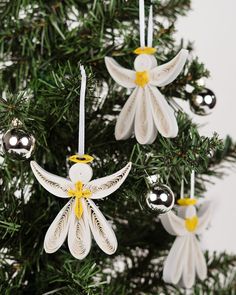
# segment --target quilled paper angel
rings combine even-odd
[[[74,257],[81,260],[87,256],[91,247],[91,232],[98,246],[106,253],[110,255],[116,251],[117,247],[117,240],[113,230],[101,212],[92,200],[97,199],[102,199],[116,191],[124,181],[128,175],[132,164],[128,163],[125,167],[112,175],[91,181],[93,173],[92,168],[87,164],[93,161],[93,157],[89,156],[84,153],[85,134],[85,102],[86,80],[86,74],[82,65],[81,70],[82,80],[80,92],[79,140],[78,145],[78,154],[70,157],[69,160],[76,163],[69,170],[69,179],[52,174],[40,167],[35,161],[31,161],[31,167],[34,174],[39,183],[49,192],[58,197],[70,199],[60,211],[50,226],[46,234],[44,242],[44,248],[47,253],[53,253],[57,251],[64,242],[68,235],[68,246],[71,253]]]
[[[128,175],[131,168],[131,163],[129,163],[122,169],[114,174],[98,179],[90,181],[93,173],[91,168],[88,164],[82,163],[77,163],[72,166],[69,171],[69,175],[70,179],[63,178],[48,172],[39,166],[36,162],[32,161],[31,166],[33,172],[36,178],[43,187],[49,192],[58,197],[70,199],[61,210],[53,221],[46,234],[44,242],[44,248],[47,253],[52,253],[57,251],[64,242],[68,234],[68,244],[71,254],[78,259],[84,259],[88,254],[91,247],[91,232],[98,246],[107,254],[111,255],[117,250],[117,242],[115,234],[110,225],[92,200],[101,199],[111,194],[119,188]],[[74,155],[74,160],[77,160]]]
[[[202,234],[209,224],[212,216],[212,207],[209,201],[203,203],[197,213],[195,205],[197,200],[191,197],[189,198],[182,198],[178,200],[178,215],[170,211],[164,215],[160,215],[161,222],[167,232],[172,235],[177,236],[164,263],[163,278],[165,282],[177,285],[178,284],[185,288],[190,288],[195,284],[196,275],[201,281],[207,278],[207,267],[206,262],[198,241],[197,236],[198,235]]]
[[[124,140],[130,137],[134,131],[137,141],[141,144],[152,144],[156,138],[158,130],[162,136],[170,138],[178,135],[178,127],[174,112],[162,94],[157,88],[165,86],[175,80],[182,70],[186,61],[189,52],[183,48],[170,62],[157,66],[157,61],[153,54],[157,51],[152,46],[153,33],[152,6],[150,7],[148,31],[148,47],[145,46],[145,28],[144,5],[144,1],[140,0],[140,39],[141,47],[133,52],[138,55],[134,62],[134,70],[127,69],[118,64],[112,57],[105,57],[105,63],[108,71],[112,78],[120,85],[126,88],[132,88],[134,89],[124,106],[118,118],[115,129],[115,138],[118,140]]]

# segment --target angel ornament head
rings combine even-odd
[[[158,132],[163,136],[169,138],[178,136],[178,127],[174,112],[157,87],[162,87],[170,83],[175,80],[182,70],[186,61],[189,52],[183,48],[170,62],[158,66],[157,61],[154,55],[156,49],[152,47],[153,33],[153,20],[152,5],[150,9],[148,27],[148,39],[147,46],[145,46],[145,27],[144,0],[139,0],[140,36],[140,41],[141,47],[134,51],[137,56],[134,62],[134,70],[127,69],[118,64],[112,57],[105,57],[105,64],[112,78],[120,85],[126,88],[130,88],[134,89],[120,113],[115,128],[115,136],[117,140],[124,140],[128,138],[134,133],[137,140],[140,144],[152,144],[156,138]]]
[[[203,280],[207,278],[207,267],[204,255],[203,255],[197,236],[203,233],[210,221],[212,215],[211,210],[211,203],[207,202],[203,203],[197,213],[196,205],[197,201],[192,195],[190,198],[185,198],[181,197],[178,201],[177,216],[174,212],[170,211],[166,214],[160,216],[162,224],[167,232],[172,235],[177,236],[164,263],[163,278],[165,282],[181,286],[185,288],[190,288],[194,285],[196,278]]]

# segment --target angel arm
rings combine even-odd
[[[125,180],[129,173],[131,168],[132,164],[130,161],[126,166],[117,172],[109,176],[94,180],[86,184],[85,187],[90,190],[92,194],[91,199],[100,199],[105,197],[111,194],[119,188]]]
[[[49,192],[54,195],[58,197],[67,198],[68,196],[68,191],[69,189],[73,189],[73,183],[69,180],[65,178],[63,178],[48,172],[45,170],[34,161],[30,161],[31,168],[36,178],[41,185]]]
[[[168,233],[172,235],[179,236],[183,236],[187,234],[187,231],[185,227],[185,220],[179,217],[171,211],[170,211],[165,214],[161,215],[160,214],[160,219],[163,226]]]
[[[161,87],[167,85],[175,80],[182,70],[186,62],[188,55],[188,51],[184,49],[182,49],[172,60],[162,65],[156,67],[150,71],[150,84],[156,86]]]
[[[135,84],[136,75],[135,71],[127,69],[118,64],[114,59],[109,57],[105,57],[105,63],[108,71],[112,78],[120,85],[126,88],[134,88],[138,85]]]

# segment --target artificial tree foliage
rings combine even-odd
[[[138,13],[138,0],[67,0],[63,1],[1,0],[0,5],[0,94],[0,128],[2,134],[11,127],[12,119],[18,118],[27,130],[35,136],[38,145],[33,158],[48,171],[66,177],[69,165],[68,157],[76,152],[78,132],[80,77],[80,63],[85,66],[88,77],[86,104],[86,151],[95,158],[92,166],[96,178],[108,175],[116,171],[129,161],[133,161],[133,169],[123,186],[111,197],[99,202],[101,210],[112,223],[119,242],[118,252],[108,257],[94,244],[88,257],[80,262],[70,255],[66,243],[56,253],[49,255],[42,250],[45,232],[59,210],[64,205],[63,200],[50,195],[37,183],[30,169],[29,161],[17,161],[3,155],[0,168],[1,183],[0,214],[0,294],[63,294],[118,295],[185,294],[185,290],[163,282],[162,277],[163,262],[174,239],[165,232],[157,215],[146,211],[144,197],[148,190],[147,176],[158,174],[162,182],[170,186],[178,198],[182,176],[187,184],[192,168],[197,172],[196,186],[197,196],[205,195],[205,185],[210,176],[223,176],[220,168],[225,161],[236,162],[236,146],[231,137],[221,141],[215,133],[210,138],[202,136],[197,125],[184,112],[178,111],[179,136],[171,140],[159,136],[153,144],[144,146],[138,144],[134,138],[117,142],[114,137],[114,128],[117,116],[129,95],[126,89],[119,87],[109,76],[104,61],[104,56],[112,56],[125,67],[130,68],[134,59],[133,50],[139,46]],[[176,42],[174,36],[176,19],[190,10],[191,0],[152,0],[155,16],[154,45],[157,49],[156,57],[160,65],[173,58],[182,47],[193,50],[192,43]],[[206,253],[208,264],[208,278],[205,282],[196,281],[192,294],[235,294],[236,266],[236,257],[225,253],[211,255]],[[170,102],[172,97],[189,100],[202,89],[198,82],[201,78],[210,76],[208,72],[193,52],[180,76],[161,91]],[[186,92],[186,85],[192,85],[193,93]],[[146,1],[147,12],[151,1]]]

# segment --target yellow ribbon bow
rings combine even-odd
[[[80,219],[83,213],[83,209],[82,205],[81,198],[89,198],[91,195],[92,194],[90,190],[88,189],[83,189],[84,184],[80,181],[77,181],[75,185],[75,190],[72,189],[68,190],[68,196],[71,197],[75,197],[76,201],[75,208],[75,215],[76,215],[78,219]]]
[[[191,232],[195,231],[196,227],[197,229],[198,221],[198,217],[196,216],[191,217],[193,218],[186,218],[185,221],[185,226],[188,231]]]

